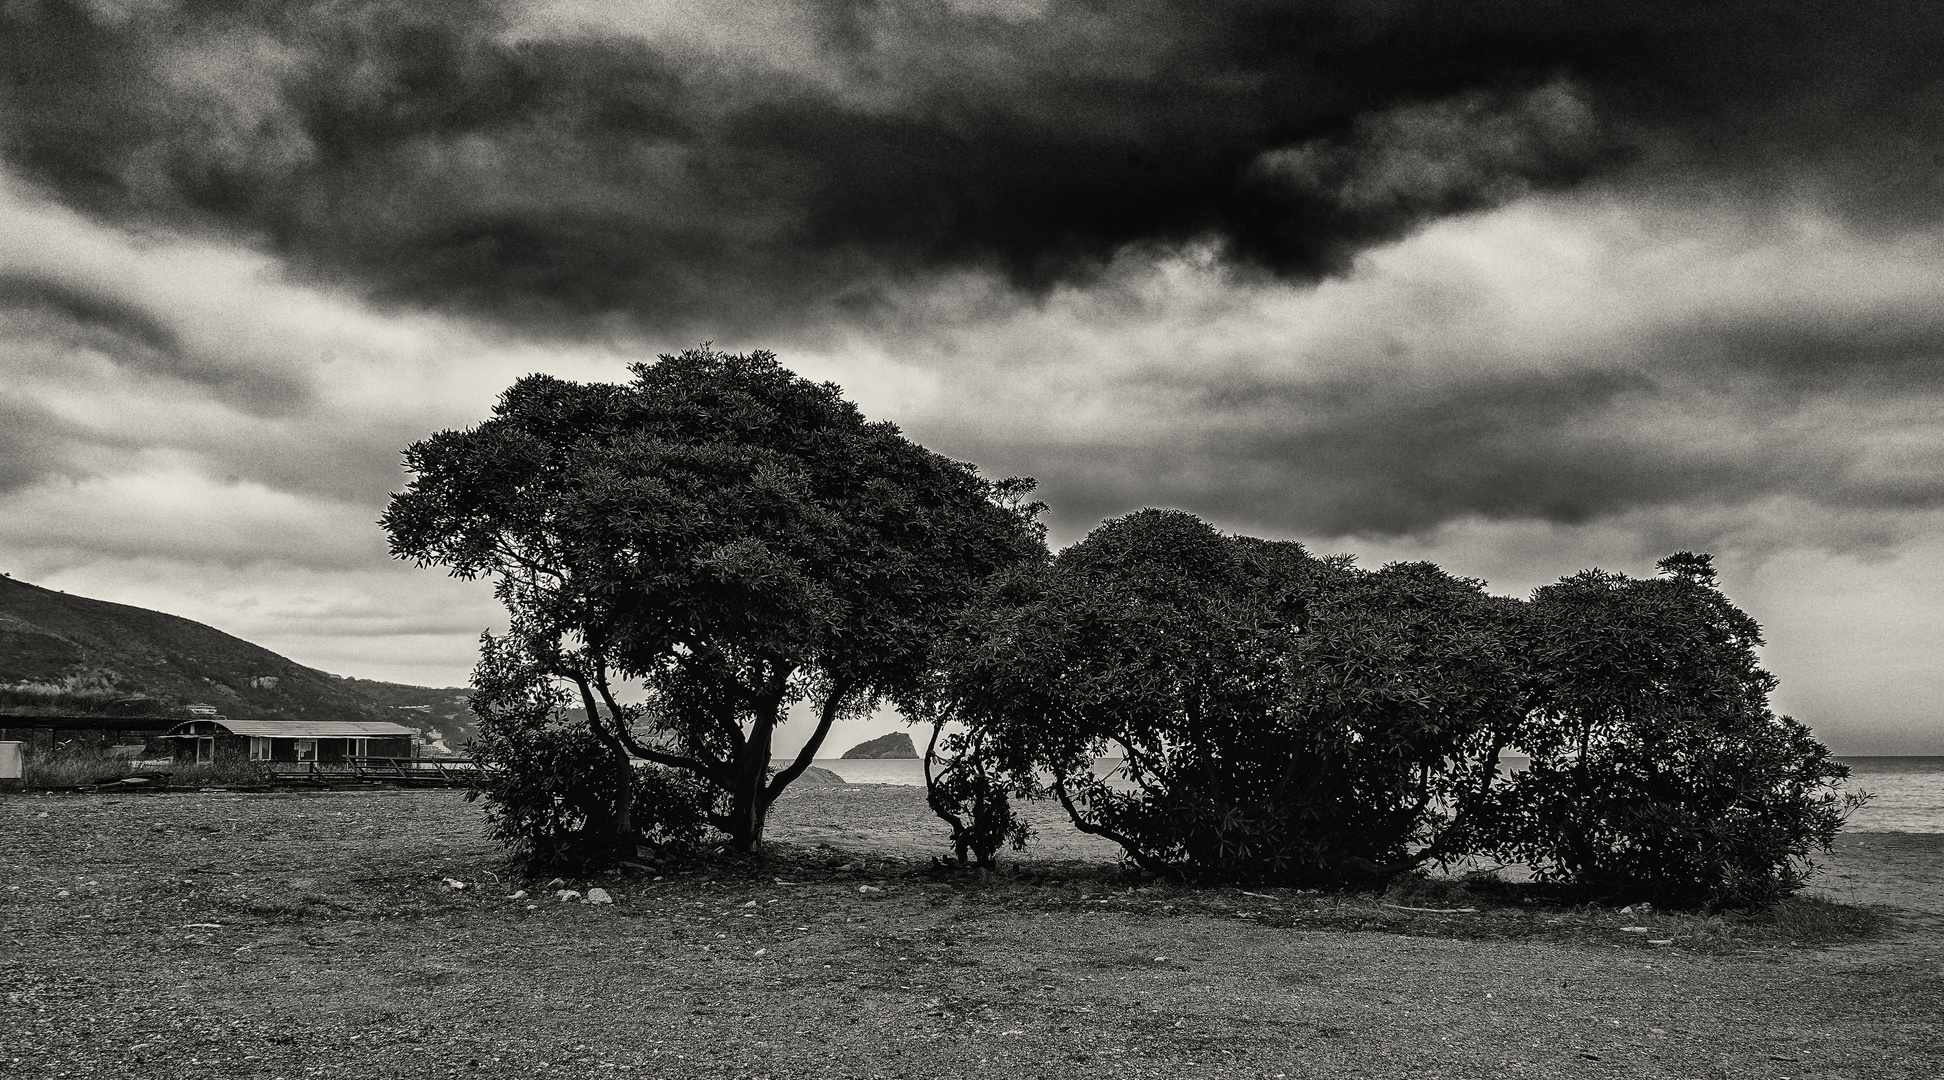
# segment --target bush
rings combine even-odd
[[[935,720],[923,763],[928,803],[933,812],[952,827],[953,858],[963,867],[969,860],[982,868],[993,868],[998,851],[1005,845],[1020,851],[1030,837],[1031,827],[1014,812],[1010,795],[1011,784],[998,772],[979,735],[960,732],[941,738],[943,720]]]
[[[1516,737],[1533,762],[1495,793],[1495,820],[1478,838],[1500,857],[1527,862],[1541,880],[1569,882],[1597,895],[1680,906],[1730,906],[1767,904],[1801,889],[1813,869],[1813,853],[1828,850],[1845,817],[1867,797],[1839,790],[1847,771],[1800,723],[1767,708],[1774,677],[1757,666],[1760,627],[1719,593],[1708,557],[1683,553],[1661,561],[1662,577],[1645,580],[1590,570],[1534,593],[1529,650],[1538,696]]]
[[[1672,555],[1656,580],[1589,571],[1537,591],[1529,603],[1484,594],[1481,584],[1418,562],[1362,571],[1343,558],[1315,559],[1298,545],[1225,536],[1188,513],[1148,510],[1106,523],[1046,564],[1000,578],[941,652],[937,715],[964,723],[977,755],[947,793],[964,805],[993,791],[1058,798],[1078,829],[1112,839],[1148,870],[1191,879],[1364,887],[1427,863],[1484,853],[1532,865],[1538,877],[1592,895],[1683,905],[1764,904],[1798,891],[1860,796],[1840,791],[1846,772],[1802,725],[1767,708],[1774,679],[1755,664],[1760,629],[1717,590],[1707,556]],[[1093,775],[1096,758],[1123,756],[1126,785]],[[1499,758],[1516,749],[1531,754],[1531,767],[1504,778]],[[968,851],[994,840],[947,814]]]
[[[1314,559],[1297,544],[1225,536],[1188,513],[1147,510],[1101,526],[1042,571],[1016,573],[996,587],[945,655],[948,712],[969,726],[1018,793],[1045,792],[1060,800],[1078,828],[1115,840],[1142,866],[1177,877],[1306,885],[1371,883],[1437,854],[1450,808],[1470,804],[1520,712],[1509,631],[1518,607],[1423,563],[1365,573],[1340,560]],[[1091,770],[1097,756],[1122,755],[1128,785],[1116,786]]]
[[[475,741],[470,750],[484,767],[467,798],[485,798],[492,835],[508,849],[512,861],[528,873],[583,872],[606,868],[634,854],[634,844],[692,844],[700,838],[712,799],[704,788],[672,771],[644,764],[635,768],[632,796],[634,833],[623,836],[615,827],[620,792],[618,775],[609,766],[609,751],[584,728],[561,716],[559,722],[533,728],[511,738],[503,730]]]
[[[528,665],[524,653],[489,635],[484,638],[471,706],[479,718],[479,736],[467,747],[481,771],[467,799],[484,799],[492,835],[508,849],[512,862],[529,873],[584,872],[606,868],[634,854],[636,844],[692,844],[700,838],[715,797],[712,790],[680,773],[629,759],[598,737],[585,720],[568,713],[565,693],[552,678]]]

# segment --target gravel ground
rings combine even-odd
[[[1906,909],[1890,917],[1814,903],[1766,922],[1493,905],[1450,895],[1410,898],[1139,886],[1113,872],[1111,851],[1047,818],[1039,841],[1005,874],[983,877],[927,869],[940,840],[915,788],[807,788],[777,808],[770,859],[598,879],[617,899],[610,907],[558,902],[499,868],[477,808],[449,792],[0,796],[0,1077],[543,1077],[617,1074],[676,1077],[1234,1076],[1239,1077],[1937,1077],[1944,1074],[1944,938],[1935,895],[1908,895],[1938,881],[1944,837],[1847,836],[1830,875],[1834,895]]]

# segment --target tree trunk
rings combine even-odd
[[[590,729],[609,754],[617,788],[612,825],[616,854],[625,859],[633,859],[637,854],[638,837],[632,817],[634,801],[635,774],[632,757],[620,733],[625,731],[625,721],[618,712],[611,712],[609,717],[613,730],[603,722],[587,677],[577,670],[572,676],[580,692],[588,717]]]
[[[616,837],[618,852],[623,858],[635,858],[638,837],[632,814],[635,798],[635,770],[632,758],[618,741],[610,748],[613,753],[619,791],[616,797],[614,830]]]
[[[731,847],[738,852],[751,853],[760,850],[770,797],[768,769],[778,708],[772,705],[767,715],[757,715],[749,737],[736,762],[736,786],[732,794],[732,803],[724,831],[729,834]]]

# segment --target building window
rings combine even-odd
[[[362,738],[348,739],[349,756],[363,758],[369,756],[369,740]]]
[[[269,737],[252,736],[250,743],[250,761],[268,761],[272,759],[272,741]]]
[[[215,738],[206,737],[197,739],[197,746],[196,763],[201,764],[213,764],[215,759]]]
[[[317,739],[296,739],[296,762],[315,762],[318,758]]]

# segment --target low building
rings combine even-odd
[[[180,762],[207,763],[236,760],[300,763],[337,764],[352,758],[412,758],[415,730],[395,723],[375,721],[239,720],[220,717],[194,719],[174,726],[164,738],[174,741],[173,757]]]
[[[161,716],[74,715],[29,715],[0,713],[0,740],[20,741],[28,755],[83,753],[108,754],[126,757],[139,755],[151,740],[163,734],[181,719]]]

